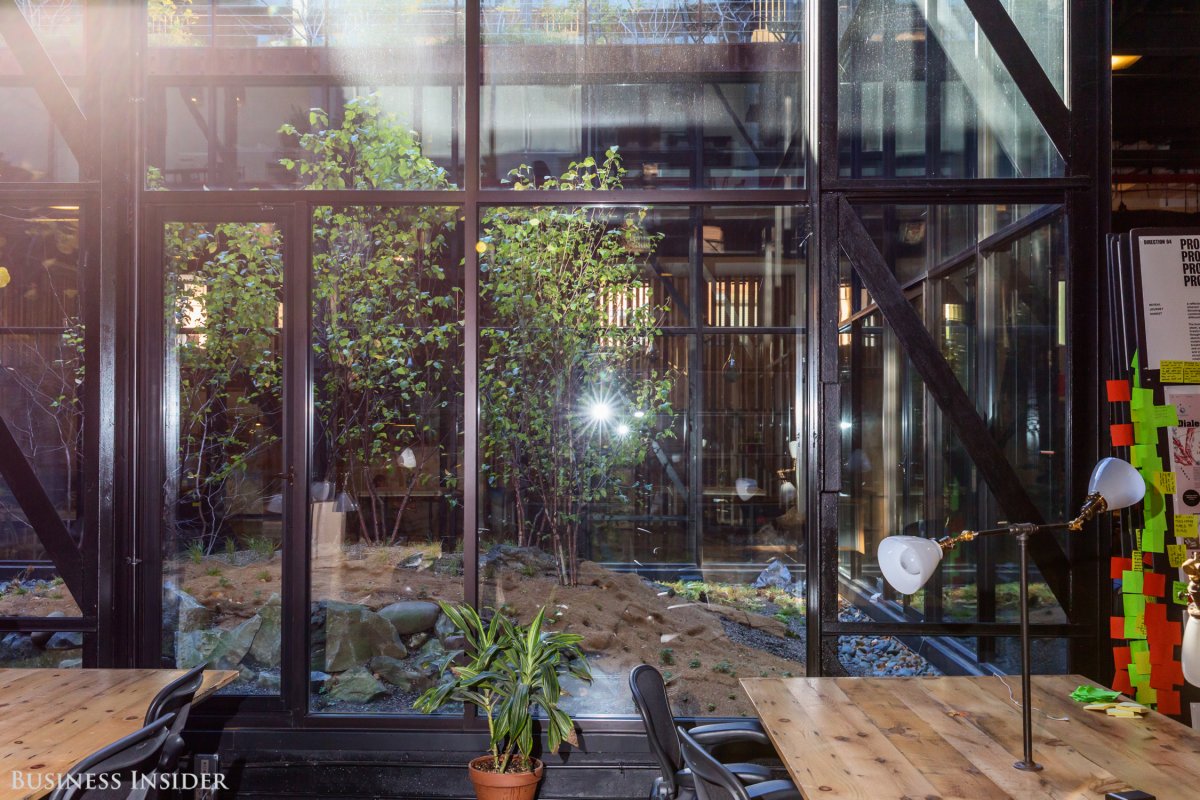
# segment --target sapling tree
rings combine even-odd
[[[577,581],[580,533],[589,505],[620,498],[638,487],[622,477],[645,458],[650,441],[665,434],[655,423],[670,412],[671,375],[649,365],[663,309],[650,301],[651,292],[644,276],[660,237],[644,231],[645,210],[613,211],[605,208],[543,205],[499,207],[484,214],[480,246],[481,348],[479,379],[481,403],[481,446],[488,485],[506,488],[514,499],[516,536],[520,544],[547,547],[556,557],[560,582],[567,586]],[[540,189],[602,192],[619,188],[623,170],[615,147],[599,162],[590,157],[572,165],[563,176],[542,181]],[[514,190],[533,189],[535,180],[527,166],[512,172]]]

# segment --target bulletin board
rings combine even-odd
[[[1138,229],[1108,238],[1108,279],[1113,375],[1106,383],[1113,454],[1131,461],[1147,483],[1146,497],[1140,508],[1123,515],[1118,551],[1111,556],[1110,573],[1114,589],[1110,634],[1113,641],[1114,687],[1165,714],[1186,717],[1184,700],[1194,700],[1195,690],[1185,685],[1179,655],[1186,601],[1180,564],[1198,548],[1197,534],[1200,517],[1200,229]]]

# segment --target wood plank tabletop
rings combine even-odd
[[[1162,800],[1187,796],[1200,773],[1200,733],[1154,711],[1142,719],[1117,718],[1086,710],[1068,696],[1079,685],[1097,685],[1079,675],[1033,676],[1034,759],[1045,768],[1039,772],[1023,772],[1012,767],[1022,756],[1022,714],[1012,697],[1019,697],[1020,677],[978,677],[742,679],[741,683],[792,778],[805,798],[871,798],[875,800],[953,800],[1057,798],[1075,800],[1104,797],[1105,793],[1122,789],[1140,789]]]
[[[163,687],[184,674],[186,670],[124,669],[0,669],[0,800],[28,800],[48,796],[50,789],[30,788],[34,782],[19,776],[56,776],[67,771],[85,756],[139,729],[151,701]],[[194,702],[200,701],[237,678],[237,671],[206,671]]]

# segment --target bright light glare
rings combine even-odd
[[[633,417],[640,419],[645,417],[645,412],[641,410],[633,411]]]
[[[625,436],[629,434],[631,430],[629,426],[625,424],[621,424],[616,428],[616,433],[621,436]]]
[[[841,430],[848,430],[852,427],[852,423],[848,421],[842,421],[838,424]]]
[[[606,422],[612,419],[614,413],[613,408],[608,402],[602,401],[596,401],[591,403],[588,409],[588,415],[593,422],[599,423]]]

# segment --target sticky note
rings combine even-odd
[[[1125,621],[1124,617],[1119,617],[1115,616],[1110,618],[1110,638],[1116,640],[1125,639]]]
[[[1165,594],[1166,588],[1166,576],[1161,573],[1156,573],[1147,571],[1143,573],[1143,593],[1150,596],[1161,597]]]
[[[1126,669],[1121,669],[1114,672],[1114,680],[1111,688],[1116,691],[1121,692],[1126,695],[1130,695],[1134,692]]]
[[[1172,472],[1159,472],[1154,477],[1154,484],[1162,494],[1174,494],[1176,487],[1176,475]]]
[[[1110,578],[1114,580],[1120,580],[1122,576],[1123,571],[1132,569],[1132,559],[1128,558],[1114,557],[1110,558]]]
[[[1187,605],[1188,600],[1186,595],[1187,589],[1187,584],[1179,581],[1172,581],[1171,596],[1171,600],[1175,603],[1181,605]]]
[[[1145,530],[1154,532],[1165,533],[1167,524],[1166,516],[1160,509],[1156,512],[1148,512],[1144,522]],[[1150,504],[1153,505],[1153,500]]]
[[[1134,433],[1134,443],[1139,444],[1157,444],[1159,436],[1159,431],[1152,421],[1136,421],[1133,423]]]
[[[1107,398],[1109,402],[1129,402],[1131,399],[1131,386],[1129,380],[1106,380]]]
[[[1165,547],[1169,565],[1174,568],[1180,567],[1186,558],[1187,550],[1186,546],[1182,544],[1168,544]],[[1176,520],[1180,519],[1177,515]]]
[[[1183,383],[1194,384],[1200,383],[1200,362],[1184,362],[1183,373]]]
[[[1154,406],[1152,410],[1151,422],[1157,427],[1173,427],[1178,426],[1178,411],[1176,406],[1172,405],[1163,405],[1159,406]]]
[[[1129,646],[1122,647],[1113,647],[1114,664],[1114,668],[1118,670],[1127,667],[1131,660],[1131,650]]]
[[[1123,594],[1123,606],[1125,617],[1141,616],[1145,613],[1146,603],[1146,599],[1143,594]]]
[[[1150,647],[1149,652],[1149,662],[1153,665],[1160,665],[1171,661],[1174,656],[1174,646],[1169,644],[1157,644]]]
[[[1141,614],[1124,617],[1124,630],[1121,638],[1132,640],[1146,639],[1146,631],[1144,620]]]
[[[1157,457],[1157,447],[1154,445],[1139,445],[1135,444],[1130,449],[1130,463],[1134,466],[1139,468],[1149,460]]]
[[[1143,571],[1145,565],[1144,562],[1143,553],[1139,550],[1133,551],[1131,562],[1132,562],[1132,570],[1139,572]]]
[[[1129,645],[1131,653],[1150,653],[1150,647],[1146,641],[1136,641]]]
[[[1165,532],[1160,530],[1145,530],[1142,535],[1141,547],[1144,552],[1151,553],[1162,553],[1164,550]]]
[[[1127,668],[1131,684],[1135,687],[1148,684],[1150,675],[1150,670],[1149,665],[1143,666],[1134,661]]]
[[[1160,382],[1166,384],[1176,384],[1183,383],[1184,379],[1184,362],[1175,360],[1162,360],[1160,363]]]
[[[1200,531],[1200,517],[1193,514],[1175,514],[1173,517],[1173,523],[1174,535],[1179,538],[1184,538],[1195,537]],[[1179,566],[1174,564],[1171,566]]]
[[[1142,594],[1144,582],[1143,578],[1144,572],[1131,570],[1123,572],[1122,579],[1122,592],[1130,594]]]
[[[1181,713],[1180,702],[1180,691],[1157,691],[1157,709],[1160,713],[1168,715],[1178,715]]]
[[[1118,424],[1110,426],[1111,434],[1111,444],[1115,447],[1127,447],[1135,444],[1135,438],[1134,429],[1132,424]]]
[[[1153,391],[1149,389],[1139,388],[1133,388],[1131,392],[1131,409],[1139,409],[1148,408],[1153,405]],[[1138,382],[1135,379],[1134,384]]]
[[[1157,691],[1147,685],[1137,687],[1135,697],[1136,701],[1145,705],[1154,705],[1157,701]]]

